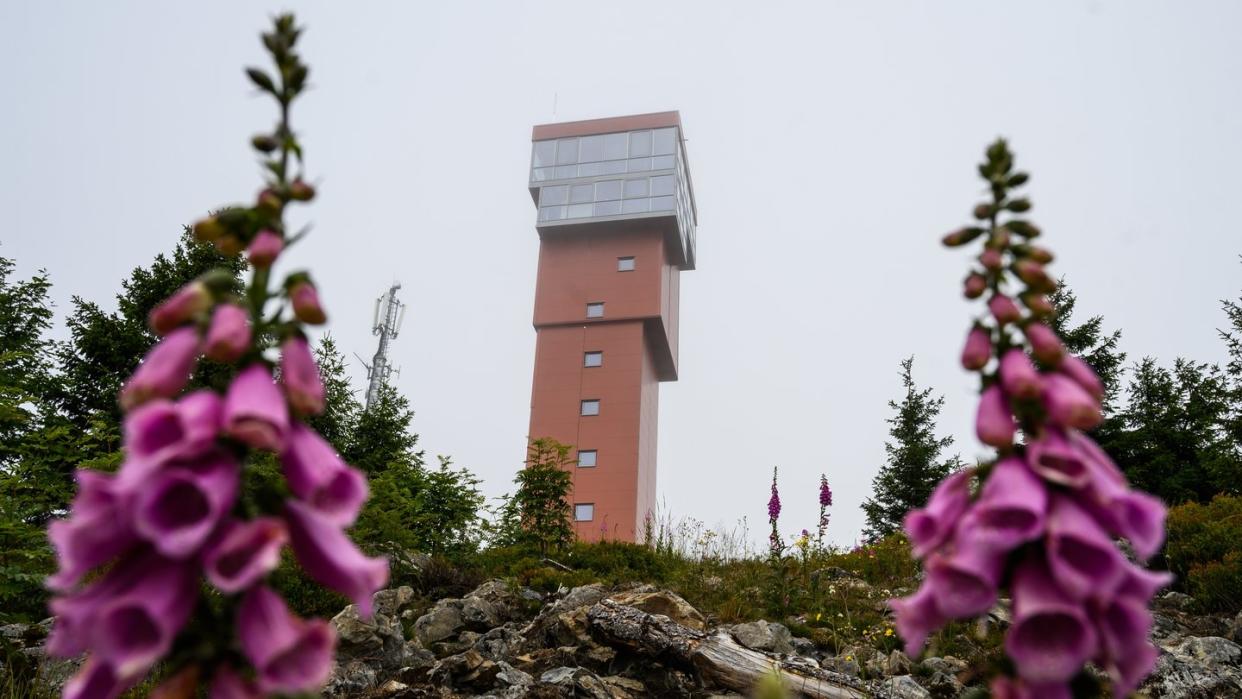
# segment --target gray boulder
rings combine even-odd
[[[442,599],[434,607],[414,622],[414,631],[417,638],[424,647],[428,647],[433,643],[447,639],[453,636],[465,626],[461,612],[463,601],[456,599]]]
[[[1163,647],[1152,673],[1143,686],[1151,697],[1176,697],[1189,699],[1226,698],[1242,698],[1242,646],[1222,637],[1188,637],[1176,644]]]
[[[896,699],[931,699],[930,693],[915,681],[913,677],[907,674],[887,678],[880,683],[880,687],[890,696]]]
[[[793,653],[792,635],[784,625],[763,620],[735,625],[731,630],[732,637],[740,644],[750,649],[784,654]]]

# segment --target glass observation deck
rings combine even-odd
[[[679,126],[664,127],[533,141],[529,187],[537,207],[537,227],[541,233],[577,232],[582,225],[638,219],[657,219],[676,235],[678,264],[682,269],[693,269],[696,217],[690,181]]]

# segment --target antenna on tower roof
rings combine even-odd
[[[387,293],[376,299],[373,316],[373,334],[380,338],[376,352],[370,364],[362,363],[367,370],[368,384],[366,395],[366,406],[368,410],[378,398],[381,388],[387,384],[393,373],[399,374],[399,369],[394,369],[388,358],[389,341],[396,339],[405,314],[406,305],[397,300],[397,292],[401,287],[400,283],[394,281]]]

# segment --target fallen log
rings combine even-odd
[[[655,615],[606,599],[590,607],[587,614],[590,631],[601,641],[645,656],[693,668],[704,682],[748,695],[761,679],[774,671],[779,672],[788,690],[812,699],[867,699],[875,696],[866,683],[855,678],[795,663],[742,646],[725,633],[707,634],[679,624],[662,615]]]

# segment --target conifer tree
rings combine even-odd
[[[1103,326],[1103,316],[1096,315],[1077,325],[1073,325],[1072,321],[1077,302],[1076,294],[1066,284],[1063,276],[1059,281],[1056,289],[1048,296],[1054,312],[1049,321],[1050,327],[1061,337],[1067,351],[1081,358],[1096,372],[1104,386],[1105,396],[1101,403],[1106,422],[1116,408],[1116,403],[1124,376],[1124,367],[1127,355],[1120,350],[1121,330],[1106,333]]]
[[[891,440],[885,443],[887,461],[873,480],[873,494],[862,505],[866,518],[865,539],[875,540],[900,530],[904,516],[909,510],[923,506],[936,484],[947,475],[963,466],[958,456],[942,459],[942,452],[953,444],[953,438],[936,436],[936,420],[943,406],[943,397],[934,396],[931,388],[921,389],[915,384],[912,374],[913,356],[901,361],[901,374],[905,395],[901,402],[890,401],[889,406],[896,413],[889,419]]]
[[[530,441],[525,467],[517,475],[514,481],[518,488],[512,496],[506,498],[502,508],[495,545],[530,545],[537,549],[541,556],[547,556],[550,550],[563,548],[573,541],[574,534],[568,497],[572,486],[572,477],[569,468],[573,462],[569,455],[573,447],[549,438],[537,438]]]

